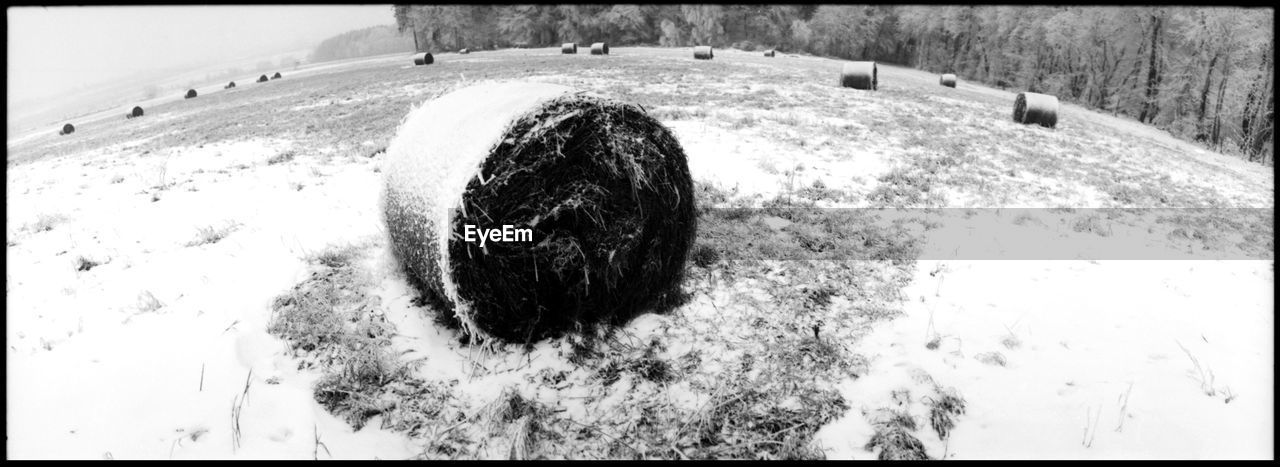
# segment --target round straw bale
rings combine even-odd
[[[428,65],[433,64],[434,60],[432,53],[423,53],[414,56],[414,65]]]
[[[562,54],[578,54],[578,47],[576,43],[564,43],[561,47]]]
[[[236,86],[234,81],[230,81],[224,88],[224,89],[228,89],[236,87]]]
[[[73,125],[69,123],[65,123],[59,133],[57,134],[61,135],[65,135],[73,133],[75,129]]]
[[[843,67],[841,77],[841,86],[865,90],[876,90],[878,85],[877,70],[876,63],[872,61],[857,61],[846,63]]]
[[[709,60],[713,58],[713,51],[711,46],[698,46],[694,48],[694,58],[696,59]]]
[[[465,48],[461,48],[458,53],[461,54],[469,54],[469,49]]]
[[[619,324],[649,309],[677,288],[697,228],[692,181],[682,147],[671,132],[637,106],[581,93],[563,86],[541,83],[485,83],[449,93],[410,112],[387,148],[383,212],[393,253],[420,291],[443,306],[436,308],[475,342],[493,339],[528,343],[597,324]],[[505,228],[532,229],[531,240],[509,242],[489,240],[482,246],[466,232]]]
[[[1015,122],[1026,124],[1038,124],[1045,127],[1052,128],[1056,127],[1059,104],[1057,97],[1049,95],[1029,92],[1022,92],[1017,95],[1014,106],[1013,118]]]
[[[767,57],[774,57],[776,51],[772,49],[771,49],[764,52],[764,56]]]
[[[609,47],[606,43],[602,42],[592,43],[591,50],[591,55],[609,55]]]
[[[189,89],[186,93],[184,97],[186,99],[194,98],[197,97],[197,91],[193,89]]]
[[[129,114],[129,118],[140,117],[144,115],[144,110],[139,106],[134,106]]]
[[[279,72],[275,72],[271,77],[272,80],[282,78],[282,76]]]
[[[263,74],[258,78],[257,82],[261,83],[263,82],[267,82],[269,78],[268,79],[267,75]]]
[[[948,87],[955,88],[957,79],[955,74],[943,74],[940,78],[940,85]]]

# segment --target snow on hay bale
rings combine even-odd
[[[69,123],[63,125],[62,129],[57,133],[60,135],[65,135],[73,133],[75,129],[73,125]]]
[[[189,89],[186,93],[184,97],[184,99],[188,99],[197,97],[197,91],[193,89]]]
[[[432,53],[423,53],[414,56],[414,65],[428,65],[433,64],[434,60]]]
[[[136,106],[131,109],[130,113],[126,114],[126,117],[131,119],[132,118],[140,117],[144,115],[144,110],[140,106]]]
[[[498,340],[528,342],[593,324],[618,324],[652,307],[677,288],[695,233],[694,193],[685,154],[672,133],[637,106],[580,93],[563,86],[541,83],[485,83],[444,95],[410,112],[387,149],[383,211],[393,253],[420,291],[444,306],[437,309],[475,342]],[[515,241],[479,240],[475,229],[505,229]],[[523,238],[517,229],[531,229],[531,238]]]
[[[576,43],[564,43],[561,47],[562,54],[578,54],[578,47]]]
[[[841,86],[865,90],[876,90],[878,85],[876,62],[870,61],[857,61],[848,63],[843,66],[841,77]]]
[[[1038,124],[1049,128],[1056,127],[1059,102],[1055,96],[1028,92],[1022,92],[1017,95],[1014,106],[1013,118],[1015,122],[1026,124]]]
[[[272,80],[282,78],[282,76],[279,72],[275,72],[271,77]]]
[[[764,56],[766,57],[774,57],[776,51],[772,49],[764,51]]]
[[[469,54],[469,49],[465,48],[461,48],[458,53],[461,54]]]
[[[592,43],[591,50],[591,55],[609,55],[609,47],[606,43],[602,42]]]
[[[225,89],[235,88],[236,86],[235,82],[233,81],[229,82],[224,88]]]
[[[698,46],[694,48],[694,58],[696,59],[709,60],[713,58],[713,51],[711,46]]]
[[[267,75],[264,74],[260,76],[257,81],[258,83],[267,82],[269,78],[268,79]]]
[[[957,79],[955,74],[943,74],[940,78],[940,85],[952,88],[955,88]]]

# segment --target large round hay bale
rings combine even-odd
[[[128,117],[133,118],[140,117],[144,115],[144,110],[139,106],[134,106],[131,110]]]
[[[694,48],[694,58],[696,59],[709,60],[713,58],[713,51],[711,46],[698,46]]]
[[[189,89],[186,93],[184,97],[184,99],[188,99],[197,97],[197,91],[193,89]]]
[[[469,54],[469,49],[465,48],[461,48],[458,53],[461,54]]]
[[[234,81],[230,81],[224,88],[225,89],[229,89],[237,87]]]
[[[486,83],[449,93],[410,112],[387,148],[385,167],[384,216],[394,254],[420,291],[444,305],[439,309],[473,339],[529,342],[598,324],[619,324],[653,307],[665,295],[676,291],[697,228],[693,188],[684,152],[672,133],[638,106],[580,93],[563,86],[541,83]],[[532,230],[528,241],[488,241],[482,246],[468,231],[505,228]]]
[[[431,53],[422,53],[414,56],[414,65],[428,65],[433,64],[434,58]]]
[[[259,83],[266,82],[270,79],[267,77],[268,76],[264,74],[260,76],[257,81]]]
[[[872,61],[858,61],[846,63],[843,67],[841,77],[841,86],[865,90],[876,90],[878,86],[877,69],[876,63]]]
[[[562,54],[578,54],[578,47],[576,43],[564,43],[561,47]]]
[[[69,123],[65,123],[61,129],[58,134],[61,135],[65,135],[73,133],[75,131],[75,127]]]
[[[592,43],[591,50],[591,55],[609,55],[609,47],[606,43],[602,42]]]
[[[272,80],[282,78],[282,76],[279,72],[275,72],[271,77]]]
[[[1056,127],[1059,104],[1057,97],[1049,95],[1029,92],[1021,92],[1016,97],[1014,107],[1013,118],[1015,122],[1026,124],[1038,124],[1045,127],[1052,128]]]
[[[766,57],[774,57],[776,51],[774,50],[775,49],[765,50],[764,55]]]
[[[956,87],[957,78],[955,74],[944,74],[940,76],[940,85],[952,88]]]

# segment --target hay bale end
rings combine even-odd
[[[1037,124],[1049,128],[1056,127],[1058,116],[1059,102],[1057,96],[1027,92],[1022,92],[1016,96],[1014,105],[1013,120],[1018,123],[1027,124]]]
[[[58,133],[60,135],[65,135],[73,133],[75,131],[75,127],[69,123],[65,123]]]
[[[264,74],[260,76],[257,81],[259,83],[266,82],[270,79],[267,77],[268,76]]]
[[[186,93],[184,97],[184,99],[189,99],[197,97],[197,91],[193,89],[189,89]]]
[[[602,42],[592,43],[591,50],[591,55],[609,55],[609,47],[606,43]]]
[[[428,65],[433,64],[434,58],[432,54],[428,52],[429,53],[424,53],[418,54],[414,56],[414,65]]]
[[[279,72],[275,72],[271,77],[272,80],[282,78],[282,76]]]
[[[225,87],[224,85],[224,89],[229,89],[237,87],[234,81],[230,81]]]
[[[578,54],[578,47],[576,43],[564,43],[561,47],[562,54]]]
[[[951,88],[955,88],[957,79],[955,74],[944,74],[940,76],[940,85]]]
[[[128,115],[128,118],[133,118],[140,117],[144,115],[144,110],[140,106],[136,106],[131,109],[131,111]]]
[[[713,48],[710,46],[698,46],[694,48],[694,59],[709,60],[713,58]]]
[[[448,93],[415,109],[406,118],[387,148],[382,210],[393,253],[420,292],[444,305],[435,309],[475,341],[531,342],[592,326],[622,324],[677,292],[696,231],[694,192],[685,154],[672,132],[638,106],[578,92],[558,84],[518,83],[486,83]],[[525,240],[478,242],[466,232],[511,227],[532,232]]]
[[[871,61],[858,61],[854,62],[846,63],[843,67],[841,75],[841,86],[857,89],[866,90],[876,90],[878,86],[877,67],[875,62]]]

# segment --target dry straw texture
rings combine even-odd
[[[445,316],[477,342],[493,337],[504,341],[529,342],[596,325],[621,323],[652,307],[677,289],[695,232],[693,187],[684,152],[671,132],[637,106],[583,94],[562,86],[537,83],[488,83],[452,92],[413,110],[388,147],[383,210],[394,253],[414,283]],[[463,240],[465,224],[492,229],[506,225],[533,230],[531,242],[488,242],[484,247]]]
[[[841,86],[865,90],[876,90],[878,86],[877,69],[876,63],[871,61],[859,61],[847,63],[843,66],[841,77]]]
[[[1058,119],[1057,115],[1059,106],[1058,99],[1054,96],[1036,93],[1024,92],[1018,94],[1015,100],[1013,118],[1015,122],[1026,124],[1038,124],[1045,127],[1054,128]]]

